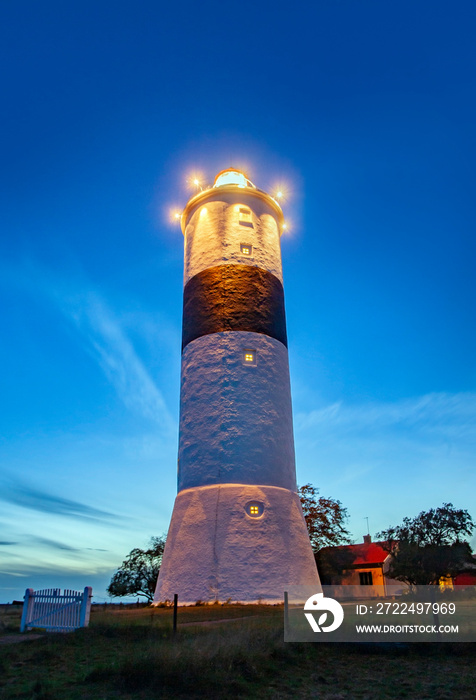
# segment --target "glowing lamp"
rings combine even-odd
[[[220,172],[215,178],[214,187],[219,187],[229,185],[235,185],[243,188],[249,186],[253,186],[243,173],[237,170],[232,169],[228,169]]]

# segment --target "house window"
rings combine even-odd
[[[256,350],[247,348],[249,349],[243,349],[243,364],[252,366],[256,366],[257,362],[257,354]]]
[[[243,244],[240,244],[240,248],[242,255],[245,255],[250,256],[252,252],[252,246],[253,245],[241,243]]]
[[[368,571],[364,572],[359,572],[360,581],[360,585],[372,585],[372,572]]]
[[[245,207],[238,207],[239,217],[239,223],[242,225],[249,227],[253,227],[251,215],[251,211],[249,208]]]
[[[254,518],[258,518],[262,516],[264,511],[264,505],[259,502],[253,501],[248,503],[247,503],[245,507],[245,511],[249,516]]]

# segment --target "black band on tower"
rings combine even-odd
[[[287,342],[283,285],[271,272],[249,265],[225,264],[206,269],[192,277],[186,285],[184,291],[182,349],[193,340],[204,335],[226,331],[245,331],[265,334],[281,342],[287,347]]]

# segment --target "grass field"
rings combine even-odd
[[[172,610],[168,608],[93,607],[89,628],[66,634],[51,634],[22,643],[0,644],[0,699],[21,698],[39,700],[119,699],[178,698],[321,698],[325,700],[409,698],[439,700],[456,697],[460,700],[474,700],[476,696],[476,644],[412,644],[405,648],[359,645],[283,643],[283,612],[280,606],[213,605],[178,609],[179,628],[175,638],[172,633]],[[6,606],[0,609],[0,638],[14,641],[18,634],[21,609]]]

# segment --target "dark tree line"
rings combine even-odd
[[[475,525],[468,511],[454,508],[451,503],[444,503],[441,507],[424,512],[413,518],[404,518],[401,525],[388,528],[376,535],[382,540],[382,545],[392,556],[388,576],[411,585],[427,585],[438,584],[443,577],[453,577],[467,566],[474,563],[471,548],[466,538],[471,536]]]

